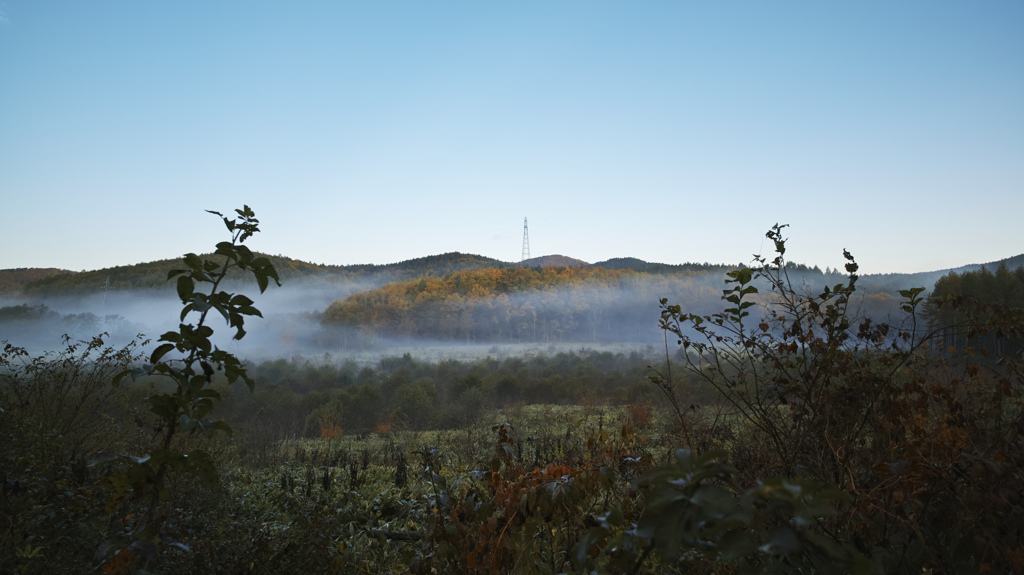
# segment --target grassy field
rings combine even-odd
[[[293,439],[267,444],[241,440],[224,449],[225,471],[220,489],[208,496],[217,500],[201,522],[182,528],[182,544],[194,551],[185,569],[214,568],[228,556],[251,557],[252,573],[272,573],[301,563],[325,572],[400,573],[445,550],[444,541],[426,543],[423,538],[431,523],[445,515],[441,500],[455,501],[487,487],[486,473],[517,467],[524,476],[556,467],[567,477],[584,469],[596,469],[628,451],[642,469],[670,457],[663,431],[667,421],[657,417],[643,423],[640,435],[633,432],[635,422],[627,407],[529,405],[486,414],[495,425],[440,431],[404,431],[385,434],[340,435],[330,439]],[[615,489],[598,489],[572,504],[575,521],[531,534],[507,532],[516,552],[527,555],[540,546],[546,550],[541,563],[522,557],[520,567],[524,572],[571,571],[580,534],[568,530],[618,497]],[[225,531],[211,532],[200,527],[219,523]],[[503,429],[511,439],[506,444],[498,443]]]

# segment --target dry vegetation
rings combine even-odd
[[[1022,309],[954,293],[928,300],[929,320],[920,288],[900,291],[907,320],[895,326],[855,317],[848,305],[859,278],[851,255],[846,280],[819,293],[797,293],[786,276],[785,241],[778,226],[768,234],[777,249],[774,259],[729,273],[723,312],[699,316],[662,301],[667,363],[636,354],[586,353],[462,362],[383,358],[377,365],[283,362],[248,365],[209,347],[203,321],[160,336],[163,344],[131,381],[122,377],[139,359],[133,348],[109,349],[98,339],[38,358],[8,344],[0,356],[0,468],[5,472],[0,500],[0,573],[278,573],[455,573],[1024,572],[1024,514],[1021,510],[1024,418],[1021,363]],[[177,284],[184,306],[221,311],[242,336],[240,315],[259,315],[250,302],[216,290],[228,266],[187,259]],[[217,247],[234,264],[270,279],[277,276],[235,244]],[[208,295],[194,291],[205,280],[213,284]],[[256,222],[245,211],[238,229]],[[769,304],[762,318],[753,300]],[[771,288],[758,294],[757,277]]]

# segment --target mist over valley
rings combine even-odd
[[[489,353],[516,355],[585,348],[628,350],[661,345],[664,335],[658,327],[660,298],[682,306],[688,313],[709,314],[721,309],[725,275],[737,265],[701,263],[673,264],[650,263],[636,258],[615,258],[592,264],[564,256],[541,256],[518,264],[455,252],[382,265],[326,266],[270,255],[283,283],[255,296],[252,287],[232,280],[225,287],[251,295],[264,317],[249,319],[245,340],[232,341],[227,330],[215,328],[214,342],[222,348],[252,360],[335,354],[371,361],[383,355],[410,353],[427,358],[480,357]],[[181,266],[179,259],[81,272],[52,269],[0,270],[0,338],[34,350],[55,349],[65,334],[75,341],[106,332],[112,343],[123,344],[141,334],[150,339],[177,327],[180,302],[166,273]],[[898,309],[898,290],[911,286],[931,287],[943,274],[981,269],[980,263],[949,270],[910,274],[863,275],[859,280],[854,309],[880,322],[891,318]],[[795,264],[788,269],[794,282],[810,293],[846,280],[844,273]],[[1013,268],[1024,262],[1023,255],[1001,261]],[[763,292],[754,300],[766,304],[769,296]],[[1000,261],[983,265],[993,270]]]

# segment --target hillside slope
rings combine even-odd
[[[689,302],[694,312],[708,312],[705,303],[717,303],[722,279],[721,275],[697,271],[668,276],[596,267],[561,267],[511,267],[458,272],[450,275],[389,284],[335,301],[324,312],[323,320],[326,325],[353,328],[374,336],[413,337],[458,341],[529,342],[571,341],[654,341],[657,337],[658,300],[661,296]]]
[[[589,267],[592,265],[587,262],[566,256],[556,254],[554,255],[549,255],[532,258],[522,261],[519,265],[525,267],[556,267],[560,266],[567,267]]]
[[[18,268],[0,270],[0,295],[16,295],[21,292],[22,288],[27,284],[34,281],[61,274],[73,274],[74,272],[52,268]]]
[[[277,270],[283,284],[326,285],[371,280],[376,285],[428,275],[435,275],[464,270],[508,265],[497,260],[476,255],[453,252],[384,265],[373,264],[342,266],[319,265],[281,256],[262,255],[269,258]],[[164,289],[172,290],[173,286],[167,282],[167,272],[182,267],[180,259],[169,259],[77,273],[62,273],[42,274],[37,278],[21,282],[16,290],[23,296],[32,298],[82,295],[100,292],[104,290]]]
[[[372,288],[396,281],[403,281],[432,276],[442,276],[461,271],[513,267],[546,267],[599,268],[671,275],[680,273],[707,272],[721,274],[737,267],[730,264],[695,263],[669,264],[650,262],[630,257],[613,258],[592,264],[562,255],[541,256],[522,263],[510,263],[482,256],[457,252],[451,252],[386,264],[363,264],[340,266],[315,264],[282,256],[267,256],[277,268],[283,282],[287,284],[312,285],[360,284]],[[168,272],[181,266],[180,259],[163,260],[82,272],[37,268],[0,270],[0,295],[37,299],[50,297],[87,295],[105,290],[172,289],[166,280]],[[911,286],[923,286],[930,289],[938,279],[951,272],[961,273],[975,271],[982,268],[995,269],[1003,262],[1012,270],[1024,265],[1024,253],[1002,260],[981,264],[970,264],[954,268],[909,274],[897,273],[864,275],[861,279],[861,286],[875,290],[893,291]],[[793,269],[813,277],[823,276],[821,270],[796,264]],[[837,278],[822,278],[829,283]]]

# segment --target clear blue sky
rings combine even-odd
[[[998,259],[1024,252],[1024,6],[1020,0],[653,2],[184,2],[3,0],[0,11],[0,266],[90,269],[155,260],[207,249],[222,238],[220,223],[202,211],[252,205],[264,226],[253,247],[321,264],[386,263],[455,250],[518,261],[524,216],[529,218],[532,255],[562,254],[590,261],[627,256],[662,262],[745,262],[762,247],[763,232],[774,222],[790,223],[792,259],[822,266],[839,266],[843,247],[852,251],[867,272],[924,271]]]

